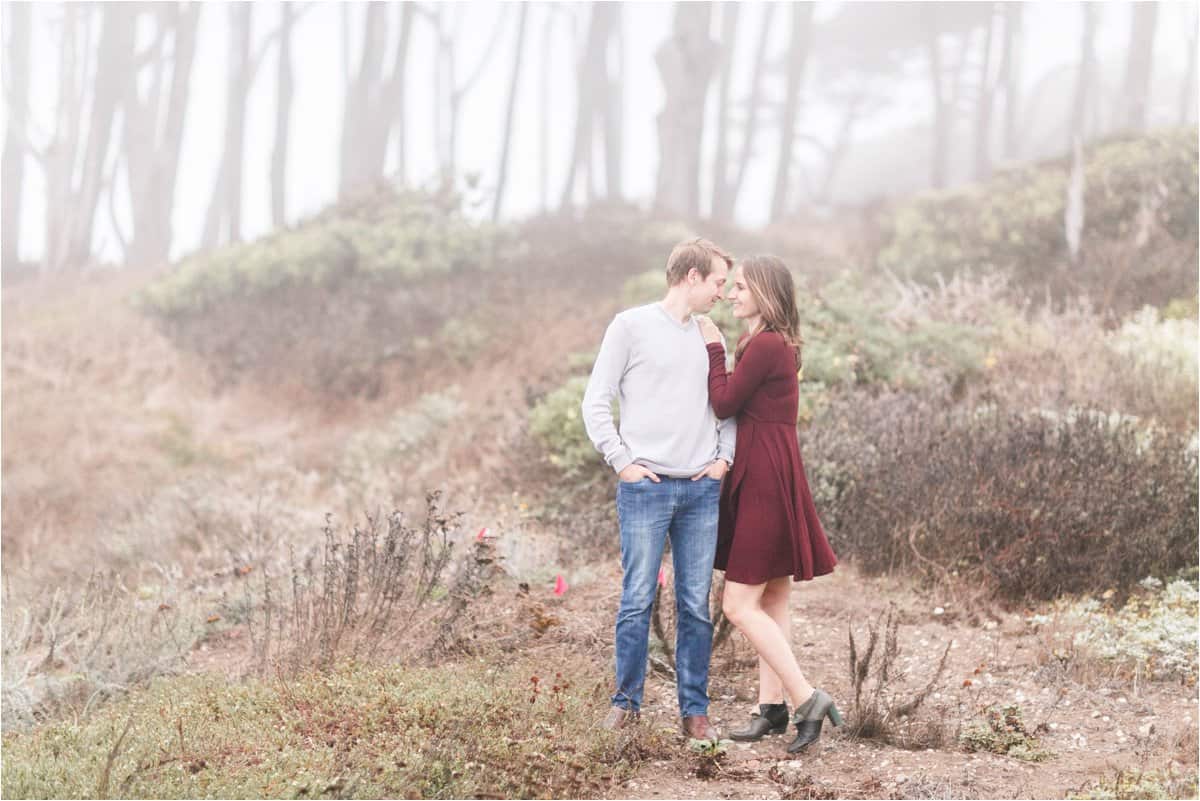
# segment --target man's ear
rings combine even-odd
[[[687,276],[688,283],[694,286],[699,278],[699,271],[694,267],[689,269]]]

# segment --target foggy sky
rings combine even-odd
[[[332,203],[336,195],[344,75],[343,16],[349,14],[349,54],[356,65],[363,7],[322,2],[306,12],[293,31],[293,65],[295,84],[288,172],[288,218],[292,223]],[[539,97],[544,74],[551,96],[549,201],[556,205],[568,163],[575,112],[575,59],[582,48],[589,12],[587,4],[563,4],[576,18],[576,43],[560,21],[548,64],[542,63],[541,42],[547,3],[531,6],[503,217],[520,218],[539,211]],[[209,3],[202,11],[174,213],[173,258],[197,248],[221,150],[225,92],[228,13],[223,4]],[[485,52],[488,36],[501,23],[502,38],[478,83],[464,101],[459,134],[458,174],[480,173],[483,201],[495,180],[518,9],[515,4],[461,3],[445,9],[462,17],[457,72],[461,82]],[[670,29],[673,3],[624,3],[620,22],[625,81],[624,186],[627,197],[645,206],[652,197],[658,156],[655,118],[664,98],[653,54]],[[268,49],[248,101],[242,233],[250,240],[270,230],[269,163],[274,133],[275,47]],[[1067,78],[1078,61],[1083,16],[1077,3],[1025,3],[1022,46],[1023,96],[1056,68]],[[413,185],[431,181],[436,171],[432,125],[433,50],[429,26],[418,21],[410,44],[407,87],[408,175]],[[1186,32],[1195,22],[1196,2],[1160,3],[1149,124],[1172,123],[1178,101],[1178,81],[1185,64]],[[35,148],[46,142],[56,100],[57,41],[49,25],[62,15],[62,3],[43,3],[34,6],[30,137]],[[897,84],[892,105],[856,129],[856,141],[885,138],[890,132],[928,121],[931,113],[927,82],[919,72]],[[769,210],[775,139],[769,134],[759,137],[760,158],[752,165],[736,211],[738,222],[751,226],[764,224]],[[1096,43],[1097,57],[1106,76],[1121,76],[1131,14],[1130,3],[1104,3]],[[44,210],[42,173],[35,160],[26,159],[21,246],[23,259],[34,259],[43,252]],[[815,53],[808,63],[799,130],[829,140],[838,119],[821,95]],[[733,95],[745,97],[762,4],[744,3],[734,64]],[[103,260],[119,257],[105,197],[96,218],[96,250]],[[252,50],[279,24],[279,3],[255,2]],[[705,149],[710,155],[715,145],[716,81],[709,94]],[[788,25],[776,24],[769,51],[776,66],[787,43]],[[130,224],[123,178],[114,205],[127,236]],[[850,180],[866,154],[853,150],[844,170]],[[835,3],[818,4],[817,23],[835,11]],[[810,148],[798,147],[797,159],[810,164],[817,154]],[[702,197],[708,198],[710,175],[701,176]],[[716,39],[719,14],[714,8],[712,36]],[[1101,82],[1111,92],[1112,77]],[[1036,129],[1038,119],[1022,122]]]

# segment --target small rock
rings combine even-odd
[[[1097,710],[1093,710],[1091,713],[1091,718],[1095,719],[1096,718],[1100,717],[1101,713]]]
[[[934,608],[933,613],[936,617],[937,616],[943,615],[945,611],[943,607],[939,606]]]
[[[1141,737],[1147,738],[1153,734],[1156,729],[1154,723],[1147,723],[1138,728],[1138,732]]]

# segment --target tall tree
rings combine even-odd
[[[797,3],[792,5],[792,22],[790,38],[787,79],[782,116],[780,122],[780,145],[770,217],[772,222],[779,222],[788,211],[788,190],[795,138],[795,131],[805,64],[809,53],[814,3]]]
[[[616,18],[613,22],[614,33],[610,38],[610,45],[607,52],[608,58],[612,63],[605,74],[604,97],[605,101],[602,109],[605,164],[605,183],[606,197],[610,200],[619,200],[624,196],[622,179],[624,118],[623,113],[624,77],[624,40],[620,16],[621,3],[614,3]]]
[[[712,76],[717,44],[709,38],[711,2],[677,2],[674,7],[673,29],[669,37],[656,51],[656,60],[665,92],[665,102],[658,116],[659,164],[654,205],[657,212],[691,218],[699,216],[699,185],[700,161],[707,92]]]
[[[988,18],[982,32],[982,57],[980,63],[976,101],[976,121],[974,139],[974,179],[985,180],[991,175],[991,119],[996,89],[991,73],[991,54],[996,22],[996,17],[993,12]]]
[[[272,227],[280,228],[286,225],[286,171],[290,138],[290,118],[294,89],[294,80],[291,59],[291,37],[295,20],[291,3],[284,2],[280,6],[281,17],[279,47],[277,57],[277,98],[275,114],[275,136],[270,165]]]
[[[8,15],[5,72],[8,77],[9,95],[5,100],[9,110],[0,172],[3,185],[0,201],[0,216],[3,220],[4,233],[0,267],[6,273],[18,269],[19,264],[24,163],[28,151],[27,118],[29,91],[29,45],[32,29],[30,4],[16,3],[5,5]]]
[[[1081,3],[1083,18],[1080,58],[1070,124],[1067,133],[1067,145],[1071,147],[1076,139],[1086,141],[1088,114],[1092,103],[1093,85],[1096,74],[1095,37],[1099,19],[1099,8],[1095,3]]]
[[[1023,6],[1019,3],[1010,2],[1003,3],[1004,25],[1004,43],[1002,68],[1004,100],[1004,125],[1003,154],[1005,159],[1010,160],[1017,158],[1019,147],[1018,117],[1021,99],[1020,87],[1021,81],[1021,25]]]
[[[50,139],[41,158],[44,167],[46,186],[46,209],[44,233],[45,249],[42,268],[48,271],[58,271],[67,264],[70,232],[73,228],[75,217],[81,213],[78,186],[74,180],[81,156],[82,111],[85,107],[85,95],[89,80],[91,25],[93,18],[101,11],[83,4],[63,3],[60,31],[55,121]]]
[[[728,219],[731,215],[728,200],[731,189],[731,181],[728,148],[728,131],[730,119],[730,101],[733,57],[736,43],[740,5],[735,2],[721,2],[720,6],[721,12],[721,69],[718,92],[717,129],[716,149],[713,165],[712,198],[710,206],[712,217],[719,219]]]
[[[509,91],[506,108],[497,182],[494,198],[492,213],[493,222],[498,221],[502,205],[507,175],[508,158],[515,106],[518,90],[527,18],[528,4],[522,4],[520,12]]]
[[[620,5],[616,3],[593,2],[585,47],[576,75],[577,98],[572,150],[559,206],[564,209],[570,205],[578,179],[581,173],[590,194],[594,193],[593,137],[598,127],[605,123],[612,105],[609,96],[614,87],[608,73],[607,57],[610,41],[618,22]],[[614,196],[619,190],[619,165],[610,158],[608,162],[608,176],[611,184],[606,187],[606,192]],[[610,124],[601,129],[606,139],[614,126]],[[612,130],[612,135],[619,138],[619,130]],[[619,141],[614,144],[619,154]],[[606,154],[612,152],[606,147]]]
[[[246,102],[252,83],[255,61],[251,58],[250,45],[252,18],[252,5],[248,3],[234,3],[229,5],[230,34],[226,94],[225,130],[221,160],[205,220],[202,244],[205,248],[215,247],[220,241],[237,242],[241,239],[242,172],[244,157]]]
[[[393,135],[396,143],[397,179],[401,185],[407,184],[407,140],[406,85],[408,52],[414,20],[414,4],[410,2],[401,3],[400,31],[396,43],[396,49],[391,77],[388,83],[385,108],[390,115],[391,133],[384,133],[385,139],[390,139]]]
[[[1191,109],[1196,98],[1197,84],[1197,29],[1200,25],[1200,12],[1193,4],[1191,17],[1185,26],[1185,36],[1187,61],[1181,94],[1178,124],[1182,126],[1188,124],[1191,118]]]
[[[139,89],[140,70],[134,71],[126,85],[123,102],[124,118],[124,153],[128,174],[134,233],[126,259],[131,263],[141,265],[166,263],[172,243],[172,216],[201,4],[194,3],[148,6],[156,18],[157,36],[146,67],[152,71],[145,97]],[[169,36],[172,42],[172,56],[168,62],[162,47]],[[168,66],[170,70],[169,85],[165,78]]]
[[[720,204],[712,210],[712,217],[719,219],[731,219],[750,163],[754,154],[754,145],[759,125],[759,115],[762,105],[765,64],[767,56],[767,46],[772,25],[776,4],[768,3],[763,8],[752,71],[750,90],[740,152],[736,172],[728,191],[722,195]]]
[[[931,159],[931,184],[937,188],[945,187],[948,179],[949,148],[961,101],[962,80],[967,63],[974,29],[984,24],[990,18],[992,8],[989,3],[957,3],[929,2],[919,5],[920,19],[923,27],[924,45],[928,59],[934,111]],[[957,39],[958,49],[957,57],[948,64],[943,51],[943,38]]]
[[[91,259],[95,215],[100,196],[107,183],[106,170],[115,117],[134,65],[135,27],[137,8],[131,4],[105,4],[101,9],[102,19],[87,136],[78,191],[74,198],[75,209],[69,219],[69,227],[66,232],[66,248],[62,255],[62,266],[76,270]]]
[[[1150,84],[1153,62],[1153,51],[1158,9],[1158,2],[1139,2],[1132,5],[1132,22],[1123,93],[1123,118],[1121,122],[1123,130],[1140,131],[1146,127],[1147,108],[1149,101]]]
[[[369,1],[365,6],[361,55],[357,73],[347,89],[340,150],[339,199],[343,199],[361,190],[379,177],[380,171],[375,169],[375,127],[378,105],[381,99],[380,83],[387,29],[387,5]]]
[[[483,73],[503,34],[510,6],[504,5],[494,23],[489,26],[491,33],[486,47],[466,79],[460,84],[457,78],[457,46],[460,26],[464,18],[463,8],[456,5],[452,24],[447,28],[445,21],[445,4],[438,4],[434,13],[421,6],[417,9],[433,28],[435,37],[434,102],[433,129],[438,156],[440,180],[444,188],[452,187],[457,171],[458,125],[464,100]]]

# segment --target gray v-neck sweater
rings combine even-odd
[[[684,477],[696,474],[718,457],[733,461],[736,433],[735,419],[718,420],[709,404],[707,384],[709,361],[706,346],[697,324],[690,317],[686,323],[673,318],[659,302],[621,311],[607,328],[584,395],[582,414],[588,436],[615,472],[635,462],[662,476]],[[610,403],[615,396],[619,405],[619,427],[614,422]]]

